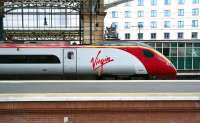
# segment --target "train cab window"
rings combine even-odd
[[[59,64],[60,62],[59,58],[57,56],[53,55],[0,55],[0,64]]]
[[[72,52],[68,52],[67,56],[68,58],[69,59],[73,59],[74,57],[74,53]]]
[[[154,55],[151,51],[147,50],[143,50],[143,55],[148,58],[153,58],[154,56]]]

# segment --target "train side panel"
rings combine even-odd
[[[88,74],[107,75],[128,75],[143,74],[147,74],[147,72],[143,64],[133,55],[125,51],[115,48],[77,48],[77,74]]]
[[[45,74],[63,74],[63,48],[1,48],[0,51],[0,55],[1,59],[0,64],[0,74],[25,74],[40,74],[38,75]],[[4,61],[3,59],[4,57]]]
[[[64,48],[64,57],[63,55],[64,59],[64,66],[63,64],[64,70],[64,74],[66,75],[67,74],[71,74],[75,75],[77,72],[77,67],[76,69],[77,65],[77,60],[81,60],[82,59],[77,59],[77,54],[76,53],[77,49],[75,48]]]

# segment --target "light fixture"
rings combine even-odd
[[[44,14],[44,24],[45,26],[48,25],[46,15],[46,5],[45,3]]]
[[[45,26],[48,25],[47,20],[45,15],[44,20],[44,24]]]

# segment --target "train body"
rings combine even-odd
[[[176,79],[176,70],[170,61],[161,54],[151,48],[139,45],[131,46],[122,46],[88,45],[69,45],[63,42],[58,42],[56,43],[38,43],[34,44],[30,43],[21,44],[9,43],[0,43],[0,75],[73,75],[77,76],[81,75],[88,76],[105,76],[109,75],[114,76],[142,76],[155,77],[159,79]]]

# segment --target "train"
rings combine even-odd
[[[6,42],[0,43],[0,76],[33,75],[46,75],[51,76],[55,75],[62,76],[66,76],[66,80],[71,77],[75,77],[79,80],[82,76],[87,78],[92,77],[99,79],[103,79],[107,77],[111,77],[116,78],[124,77],[128,79],[134,79],[138,77],[143,79],[176,79],[176,69],[172,63],[164,56],[160,53],[149,46],[145,44],[137,42],[126,43],[122,42],[105,42],[107,41],[92,45],[71,45],[65,42],[32,42],[16,43]]]

